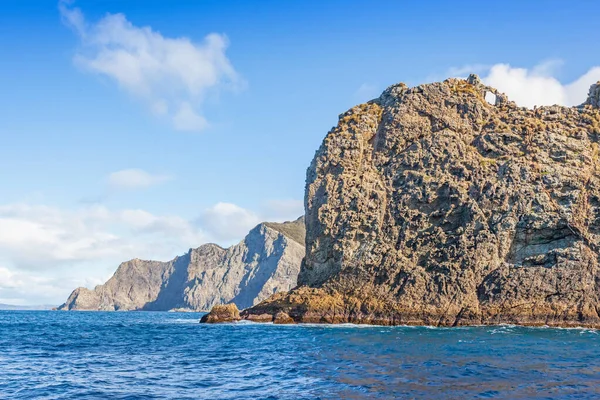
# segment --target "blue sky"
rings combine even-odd
[[[584,100],[586,87],[600,78],[600,60],[595,47],[600,35],[593,18],[600,13],[598,1],[412,2],[390,1],[130,1],[82,0],[70,3],[41,0],[3,0],[0,16],[0,135],[0,303],[61,302],[75,286],[102,283],[120,262],[133,257],[169,259],[209,240],[231,245],[259,220],[286,220],[301,215],[305,172],[316,149],[341,112],[378,95],[386,86],[401,81],[411,85],[476,72],[524,106],[546,103],[575,104]]]

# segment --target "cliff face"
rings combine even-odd
[[[257,226],[237,245],[224,249],[214,244],[207,244],[191,250],[185,255],[168,262],[146,261],[136,259],[121,264],[113,276],[103,285],[99,285],[93,290],[77,288],[59,310],[169,310],[174,309],[207,310],[217,304],[234,303],[240,308],[250,307],[277,292],[289,290],[295,286],[304,252],[304,218],[295,221],[281,224],[264,223]]]
[[[241,314],[246,319],[267,320],[278,313],[286,313],[297,322],[350,322],[354,323],[452,325],[498,323],[600,326],[600,272],[599,265],[600,227],[600,183],[598,169],[598,140],[600,132],[599,83],[591,88],[588,100],[579,107],[540,107],[533,110],[519,107],[494,89],[483,85],[475,75],[466,80],[456,79],[410,88],[402,84],[391,86],[377,99],[353,108],[340,116],[339,124],[328,133],[308,170],[306,189],[306,257],[299,276],[300,287],[286,294],[280,293]]]

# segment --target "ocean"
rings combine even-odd
[[[516,398],[596,398],[600,396],[600,338],[596,330],[535,328],[508,326],[454,328],[299,325],[288,326],[245,323],[217,325],[198,324],[201,313],[0,311],[0,399],[319,399],[406,398]]]

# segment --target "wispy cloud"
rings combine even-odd
[[[204,129],[208,126],[207,120],[202,116],[197,114],[194,110],[192,106],[187,102],[183,102],[180,106],[178,110],[173,117],[173,122],[174,126],[177,130],[186,131],[200,131]]]
[[[202,211],[197,219],[188,219],[175,215],[160,215],[141,209],[113,209],[103,205],[89,205],[68,209],[36,204],[18,203],[0,205],[0,298],[13,300],[17,303],[61,303],[75,287],[83,285],[88,287],[106,281],[107,275],[111,275],[119,263],[134,258],[168,260],[185,252],[188,248],[197,247],[208,242],[230,245],[240,240],[257,224],[264,221],[281,221],[294,219],[302,214],[302,200],[271,200],[260,206],[256,212],[231,203],[220,202]]]
[[[160,259],[169,258],[190,247],[196,246],[208,239],[202,230],[181,217],[170,215],[155,215],[144,210],[134,209],[112,210],[104,206],[83,207],[75,210],[67,210],[49,206],[18,203],[15,204],[0,205],[0,256],[0,261],[21,269],[42,271],[54,267],[61,267],[100,260],[116,262],[135,257],[152,257]]]
[[[197,220],[197,224],[201,226],[216,240],[221,242],[228,243],[243,237],[248,231],[262,221],[258,214],[232,203],[220,202],[204,210]]]
[[[207,35],[201,43],[196,43],[185,37],[169,38],[147,26],[138,27],[129,22],[123,14],[109,14],[95,23],[87,22],[80,9],[71,7],[69,1],[60,1],[59,8],[63,22],[73,30],[81,41],[81,46],[74,58],[75,63],[84,69],[110,78],[131,95],[144,101],[154,115],[169,117],[176,129],[187,131],[200,131],[207,127],[208,123],[202,113],[201,107],[204,99],[212,92],[224,88],[234,89],[244,85],[225,53],[229,40],[223,35],[214,33]]]
[[[226,244],[230,244],[240,239],[246,235],[248,231],[258,224],[265,221],[280,222],[294,220],[304,214],[303,200],[287,199],[273,199],[265,202],[255,211],[249,210],[232,203],[220,202],[204,210],[196,221],[197,225],[201,227],[206,234],[218,241]]]
[[[163,183],[172,179],[172,176],[161,174],[152,174],[140,169],[127,169],[111,173],[108,177],[108,184],[110,188],[120,190],[147,188],[153,186]]]

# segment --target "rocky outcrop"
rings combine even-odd
[[[454,79],[410,88],[401,83],[390,87],[377,99],[355,107],[340,116],[338,125],[328,133],[308,170],[305,199],[306,213],[306,255],[299,277],[299,287],[287,293],[279,293],[242,313],[243,319],[266,321],[284,312],[297,322],[396,324],[421,324],[441,326],[507,323],[533,325],[600,327],[600,182],[598,170],[600,123],[598,84],[591,88],[588,100],[580,107],[549,106],[532,109],[521,108],[491,87],[484,86],[475,75],[466,80]]]
[[[212,308],[211,311],[203,316],[200,321],[202,323],[216,323],[235,322],[240,320],[240,314],[238,309],[235,304],[231,303],[226,305],[217,305]]]
[[[257,226],[238,244],[226,249],[214,244],[206,244],[168,262],[148,261],[136,259],[121,264],[115,273],[106,283],[91,290],[84,288],[77,288],[59,309],[66,310],[164,310],[181,309],[201,311],[208,310],[215,305],[232,303],[241,308],[247,308],[278,292],[287,291],[295,286],[304,252],[304,218],[284,223],[264,223]]]
[[[591,86],[589,92],[587,102],[583,104],[585,105],[590,105],[591,107],[600,108],[600,81]]]

